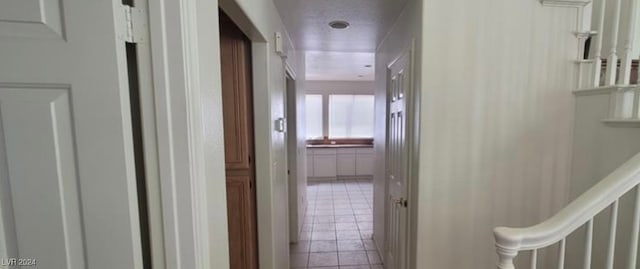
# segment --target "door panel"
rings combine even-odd
[[[253,268],[251,264],[251,251],[244,251],[252,247],[247,245],[253,236],[251,224],[252,216],[248,214],[251,210],[250,197],[248,197],[251,193],[251,189],[248,176],[228,176],[226,184],[227,192],[228,218],[229,224],[235,224],[228,226],[229,232],[229,237],[236,239],[229,242],[230,256],[232,263],[231,268]]]
[[[0,36],[18,36],[44,38],[59,39],[64,39],[64,30],[62,20],[62,1],[54,0],[5,0],[2,4],[2,8],[0,8]]]
[[[255,200],[255,167],[252,159],[254,154],[254,144],[251,75],[251,43],[224,13],[220,12],[220,36],[222,75],[222,85],[226,174],[228,222],[229,235],[230,269],[253,269],[258,267],[257,254],[257,220]]]
[[[4,218],[5,227],[13,226],[13,230],[5,230],[4,234],[15,233],[18,243],[8,245],[7,254],[0,257],[14,257],[19,253],[38,254],[37,259],[51,268],[84,268],[84,256],[81,238],[75,235],[81,228],[79,198],[76,173],[77,165],[74,150],[68,89],[62,88],[21,89],[0,87],[0,121],[3,140],[6,146],[3,158],[8,168],[2,176],[1,188],[9,190],[6,194],[12,197],[12,208],[6,206],[2,211],[12,211],[12,217]]]
[[[0,207],[1,213],[0,252],[5,251],[10,258],[34,258],[42,268],[142,268],[139,220],[135,168],[133,153],[125,42],[119,38],[118,19],[122,14],[120,1],[50,0],[8,0],[0,2],[0,144]]]
[[[386,160],[387,166],[387,175],[388,193],[387,204],[386,259],[385,263],[388,269],[406,269],[407,214],[407,182],[408,156],[406,142],[407,138],[406,131],[407,92],[410,88],[410,54],[406,53],[388,67],[388,95],[387,99],[388,105],[387,152]]]

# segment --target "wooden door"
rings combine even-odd
[[[253,110],[251,71],[251,43],[229,18],[220,12],[220,33],[224,132],[226,173],[227,202],[228,214],[230,263],[232,269],[248,269],[257,268],[257,229],[255,197],[255,169],[253,160],[254,152]]]
[[[406,126],[407,122],[407,92],[410,88],[410,54],[406,53],[388,67],[388,95],[387,100],[388,104],[387,152],[386,160],[387,170],[388,197],[386,201],[387,205],[386,258],[385,263],[388,269],[406,269],[407,200],[407,162],[408,158],[406,142],[407,138]]]
[[[22,258],[22,264],[40,268],[62,269],[67,268],[142,268],[141,241],[139,220],[126,57],[123,22],[124,11],[121,1],[51,0],[0,1],[0,256],[5,264],[13,262],[5,258]]]

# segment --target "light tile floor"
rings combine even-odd
[[[308,208],[299,243],[290,245],[290,259],[291,268],[328,269],[383,269],[380,257],[377,252],[372,237],[372,194],[373,190],[372,181],[368,179],[353,179],[322,182],[309,182],[308,189]]]

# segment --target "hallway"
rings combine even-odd
[[[308,182],[308,210],[299,243],[291,245],[291,268],[358,269],[382,269],[381,261],[372,238],[372,194],[373,188],[371,179],[357,179],[353,180],[345,180],[318,182]]]

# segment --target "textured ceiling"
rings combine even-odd
[[[374,80],[374,69],[375,53],[349,52],[306,51],[305,55],[306,69],[305,80],[312,80],[347,81],[369,81]],[[371,65],[368,67],[365,65]]]
[[[369,52],[374,52],[376,47],[400,13],[407,0],[273,0],[297,49],[309,51]],[[336,30],[329,27],[328,23],[335,20],[344,20],[350,22],[350,27],[342,30]]]

